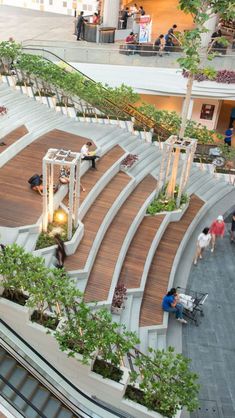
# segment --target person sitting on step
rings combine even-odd
[[[88,149],[92,146],[92,142],[88,141],[87,143],[83,145],[80,152],[81,152],[81,156],[82,160],[87,160],[92,162],[92,168],[95,169],[96,169],[95,160],[100,157],[99,156],[95,155],[96,154]]]

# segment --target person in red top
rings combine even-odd
[[[216,239],[219,235],[222,239],[223,238],[225,231],[225,223],[222,215],[219,215],[217,219],[214,221],[213,222],[210,228],[211,237],[212,237],[211,241],[212,245],[211,252],[214,252],[215,245]]]
[[[130,32],[130,34],[126,37],[125,42],[126,45],[128,45],[127,48],[128,50],[132,50],[134,55],[135,52],[133,52],[137,49],[136,40],[136,34],[135,36],[134,32]]]

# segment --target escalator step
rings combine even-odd
[[[25,398],[31,400],[31,397],[34,393],[39,384],[38,383],[38,382],[30,377],[27,377],[27,379],[19,390],[22,395],[24,395]],[[16,397],[14,401],[17,405],[18,406],[22,409],[25,407],[27,407],[27,405],[23,399],[16,395]]]
[[[73,413],[66,409],[62,407],[59,413],[56,417],[57,418],[74,418],[74,417]]]
[[[43,414],[48,418],[57,418],[57,415],[61,407],[61,405],[60,401],[54,398],[55,397],[50,397],[47,403],[43,409]]]
[[[50,393],[45,389],[39,386],[31,400],[31,403],[38,409],[42,411],[43,411],[43,407],[46,403],[50,396]],[[25,412],[27,412],[27,408],[26,407]]]

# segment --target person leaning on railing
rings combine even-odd
[[[162,53],[165,49],[166,41],[165,43],[165,38],[163,34],[161,34],[156,40],[154,44],[154,49],[157,51],[159,51],[159,56],[162,56]]]

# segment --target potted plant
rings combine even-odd
[[[135,367],[135,371],[131,372],[130,377],[132,385],[127,386],[125,397],[133,401],[143,405],[150,410],[155,411],[168,418],[173,418],[178,411],[185,407],[190,411],[195,410],[198,406],[198,400],[197,398],[199,387],[197,383],[197,375],[189,369],[190,360],[186,359],[183,355],[174,353],[174,348],[170,347],[166,351],[149,349],[151,356],[140,353],[137,349],[134,363]],[[136,385],[137,380],[139,383]]]
[[[112,301],[111,312],[117,314],[121,314],[124,309],[124,303],[127,298],[126,296],[127,288],[123,285],[125,284],[118,284],[115,289],[113,299]]]
[[[138,159],[138,155],[133,154],[129,154],[122,160],[121,165],[121,170],[123,170],[125,171],[132,167],[139,158]]]
[[[154,215],[159,214],[165,212],[170,212],[178,210],[177,205],[177,198],[179,189],[179,185],[176,185],[173,198],[169,198],[166,196],[167,184],[166,184],[162,190],[149,206],[148,205],[147,211],[147,215]],[[187,194],[183,193],[181,197],[180,204],[180,209],[182,209],[189,202],[189,198]]]

